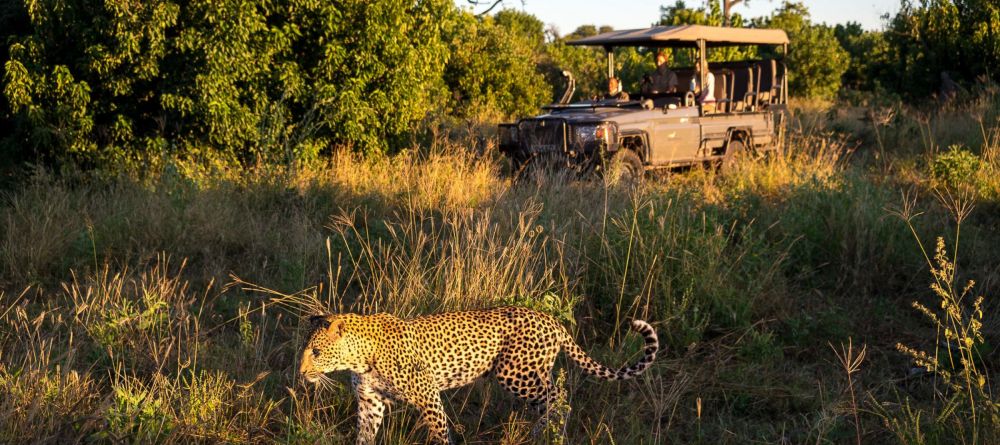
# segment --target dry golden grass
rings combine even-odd
[[[302,316],[319,310],[386,311],[402,316],[503,304],[525,305],[553,314],[571,328],[579,342],[601,360],[615,365],[634,359],[642,342],[622,328],[634,316],[650,320],[659,331],[667,351],[645,377],[625,385],[587,381],[569,366],[566,375],[567,402],[573,409],[564,437],[549,435],[547,441],[571,443],[838,443],[912,437],[919,426],[926,444],[961,438],[962,423],[935,423],[943,390],[905,372],[914,365],[894,349],[897,342],[924,349],[935,344],[934,333],[909,311],[911,300],[926,300],[927,269],[907,223],[892,214],[905,204],[915,234],[953,233],[954,217],[934,195],[952,193],[930,177],[928,148],[893,150],[911,129],[931,128],[928,140],[946,140],[939,120],[967,121],[962,114],[941,115],[931,123],[897,120],[879,129],[880,144],[862,129],[838,133],[839,120],[856,120],[815,106],[798,112],[784,157],[749,161],[726,177],[706,168],[653,179],[637,190],[592,180],[512,185],[499,159],[451,146],[371,160],[342,152],[322,166],[205,173],[178,163],[160,177],[141,181],[83,182],[41,175],[4,196],[0,213],[0,442],[104,442],[351,443],[353,400],[343,375],[329,388],[304,387],[295,378],[296,360],[306,327]],[[997,123],[987,108],[981,121],[985,143],[967,146],[980,161],[970,189],[980,208],[963,222],[961,266],[987,297],[997,291],[996,210]],[[535,416],[493,384],[484,382],[445,395],[455,434],[466,443],[527,444]],[[401,409],[388,418],[383,435],[387,443],[418,443],[423,437],[412,411]],[[845,344],[849,338],[867,347],[866,359],[844,378],[826,344]],[[997,325],[987,317],[981,322],[984,339],[995,338]],[[995,369],[993,352],[982,351],[983,370]]]

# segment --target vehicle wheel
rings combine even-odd
[[[728,142],[726,151],[720,167],[721,173],[731,173],[736,170],[741,162],[743,162],[746,157],[746,149],[742,140],[734,139]]]
[[[764,163],[769,164],[774,162],[780,159],[783,155],[780,149],[772,149],[764,152],[759,155],[759,157]]]
[[[522,163],[515,177],[515,182],[520,183],[531,183],[538,184],[555,179],[564,177],[572,172],[567,159],[563,154],[550,153],[548,154],[538,154],[533,156]]]
[[[505,156],[506,162],[501,170],[503,177],[508,178],[516,178],[522,167],[523,162],[511,156]]]
[[[620,149],[611,156],[606,173],[606,178],[610,184],[620,184],[637,185],[641,183],[643,179],[645,171],[640,158],[634,151],[627,149]]]

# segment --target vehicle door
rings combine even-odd
[[[674,109],[665,109],[662,114],[654,120],[650,154],[650,163],[654,165],[665,165],[676,162],[693,160],[699,155],[701,132],[697,107],[682,107]]]

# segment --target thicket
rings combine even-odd
[[[462,121],[491,122],[531,113],[563,92],[562,70],[570,70],[578,79],[577,99],[602,94],[604,73],[603,50],[565,45],[569,40],[610,30],[589,25],[563,35],[529,14],[509,9],[480,17],[448,0],[398,0],[322,2],[311,0],[182,1],[154,0],[150,2],[57,0],[21,1],[0,1],[0,55],[4,64],[3,93],[0,97],[0,159],[2,170],[32,162],[50,168],[80,168],[111,173],[157,172],[174,160],[192,160],[206,166],[311,163],[342,147],[371,155],[389,153],[416,145],[435,132],[429,130]],[[772,16],[749,19],[734,14],[731,26],[775,27],[787,30],[793,42],[788,59],[791,94],[801,97],[832,97],[846,89],[877,92],[876,97],[922,99],[948,85],[948,97],[975,92],[1000,69],[1000,7],[988,0],[904,0],[899,14],[886,21],[886,31],[865,31],[858,24],[830,25],[814,23],[802,3],[785,1]],[[699,23],[717,25],[723,22],[719,0],[710,0],[695,9],[680,1],[661,9],[661,24]],[[642,75],[654,68],[650,50],[628,48],[617,51],[618,68],[627,89],[636,90]],[[755,56],[756,48],[740,48],[712,52],[713,61]],[[681,62],[691,57],[680,50],[674,57]]]
[[[850,55],[850,66],[843,79],[845,86],[853,90],[874,92],[915,102],[936,98],[941,100],[981,95],[983,87],[997,80],[1000,67],[1000,5],[991,0],[902,0],[900,11],[894,16],[885,18],[885,31],[864,30],[856,23],[836,25],[836,37]]]
[[[332,147],[347,146],[371,155],[410,146],[422,122],[449,109],[459,116],[484,105],[506,114],[527,113],[548,99],[543,77],[534,69],[538,42],[530,42],[512,26],[503,26],[509,14],[480,18],[459,10],[448,0],[315,2],[310,0],[191,2],[53,1],[3,3],[5,58],[2,149],[6,159],[117,170],[155,169],[163,159],[186,158],[225,163],[288,163],[313,160]]]

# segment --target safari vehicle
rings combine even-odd
[[[789,39],[783,30],[730,28],[694,25],[685,25],[614,31],[572,41],[568,45],[602,46],[607,54],[607,77],[615,78],[615,47],[671,48],[674,52],[689,51],[687,58],[702,67],[672,67],[678,79],[676,91],[670,92],[628,92],[631,100],[602,98],[571,103],[576,84],[569,72],[562,73],[569,80],[566,91],[559,103],[543,106],[544,114],[499,126],[499,149],[512,160],[517,172],[536,167],[606,171],[620,166],[620,174],[640,179],[645,170],[715,162],[725,167],[734,163],[745,154],[762,154],[778,148],[787,100],[787,71],[781,59],[787,54]],[[780,50],[778,59],[714,63],[707,62],[708,49],[733,46],[768,46]],[[694,79],[698,85],[705,85],[708,70],[714,74],[714,103],[697,103]]]

